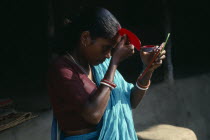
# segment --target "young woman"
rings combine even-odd
[[[126,82],[117,70],[118,65],[125,59],[134,54],[134,46],[131,44],[126,36],[120,36],[118,32],[121,26],[117,20],[108,10],[101,8],[91,8],[82,12],[65,27],[62,38],[61,55],[52,64],[49,69],[48,89],[55,119],[52,128],[52,139],[56,137],[55,127],[59,128],[62,134],[57,137],[66,140],[137,140],[132,117],[132,111],[139,103],[146,92],[150,85],[150,79],[154,70],[162,64],[162,61],[165,57],[165,51],[163,51],[146,74],[142,79],[137,79],[137,84],[135,85]],[[144,65],[147,65],[151,60],[154,54],[141,51],[140,55]]]

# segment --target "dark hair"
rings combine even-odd
[[[96,38],[100,37],[108,39],[112,39],[116,34],[120,28],[120,24],[117,20],[107,9],[101,8],[95,7],[97,8],[85,8],[77,15],[68,20],[71,21],[64,26],[56,37],[57,38],[56,49],[55,49],[57,53],[62,53],[66,51],[70,51],[74,49],[78,43],[82,32],[87,31],[89,31],[92,39],[96,39]]]

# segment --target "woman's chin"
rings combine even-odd
[[[101,60],[97,61],[91,64],[93,65],[97,65],[101,64],[106,60]]]

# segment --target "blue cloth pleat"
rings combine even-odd
[[[57,121],[53,115],[52,125],[51,130],[51,140],[57,140],[57,127],[58,129],[57,125]]]

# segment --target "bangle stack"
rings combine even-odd
[[[110,80],[102,79],[100,83],[109,87],[112,89],[116,88],[117,85],[112,82],[108,81]]]
[[[149,87],[151,83],[150,79],[148,83],[146,86],[140,84],[138,80],[137,79],[136,86],[137,88],[141,90],[147,90]]]

